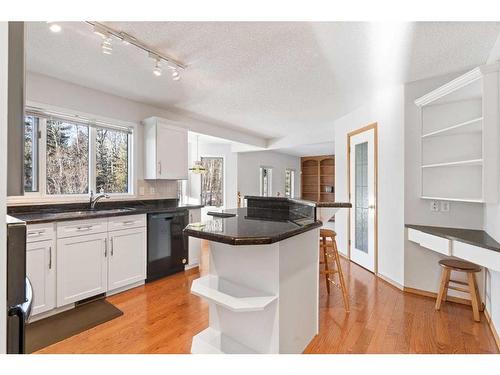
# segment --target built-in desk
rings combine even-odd
[[[496,271],[500,271],[500,244],[496,241],[484,231],[456,228],[439,227],[418,225],[406,224],[408,231],[408,240],[417,243],[423,247],[445,255],[460,258]]]

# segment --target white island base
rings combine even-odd
[[[207,300],[209,304],[209,327],[193,337],[191,349],[192,354],[228,353],[302,353],[318,331],[319,227],[306,232],[272,244],[264,245],[231,245],[210,241],[209,274],[194,281],[190,292]]]

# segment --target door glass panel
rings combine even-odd
[[[368,191],[368,142],[364,142],[356,145],[355,148],[355,208],[355,247],[359,250],[368,253]]]

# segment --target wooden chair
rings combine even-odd
[[[473,317],[476,322],[480,322],[480,308],[482,311],[482,306],[478,290],[477,283],[475,276],[476,273],[481,271],[481,267],[472,263],[455,259],[445,259],[438,262],[443,269],[442,272],[441,282],[436,302],[435,309],[440,310],[442,301],[447,299],[448,289],[452,289],[470,294],[473,313]],[[467,282],[452,280],[450,277],[452,271],[463,272],[467,274]],[[450,285],[450,283],[454,284],[456,285]]]
[[[320,229],[320,249],[323,259],[322,261],[320,255],[320,265],[323,264],[325,268],[319,272],[325,275],[326,286],[328,294],[330,294],[330,283],[339,288],[342,292],[344,305],[346,312],[349,312],[349,301],[348,294],[341,266],[339,253],[337,248],[336,239],[336,232],[329,229]],[[339,283],[336,283],[332,277],[338,273]]]

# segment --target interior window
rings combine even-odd
[[[129,133],[117,130],[98,128],[96,132],[96,187],[97,191],[103,191],[109,193],[128,193],[128,157]]]
[[[223,204],[224,193],[223,189],[224,183],[224,175],[223,157],[202,157],[201,159],[202,165],[206,168],[206,172],[202,175],[201,182],[202,186],[201,191],[201,204],[208,206],[222,207],[224,203]]]
[[[286,169],[285,172],[285,196],[289,198],[291,198],[295,196],[294,186],[295,184],[295,170],[290,169]]]
[[[84,194],[89,192],[89,167],[88,163],[89,147],[89,128],[85,125],[58,120],[51,119],[47,121],[47,135],[46,152],[47,156],[46,165],[46,190],[47,194]]]
[[[272,196],[272,168],[268,167],[261,167],[260,170],[260,195],[263,196]]]

